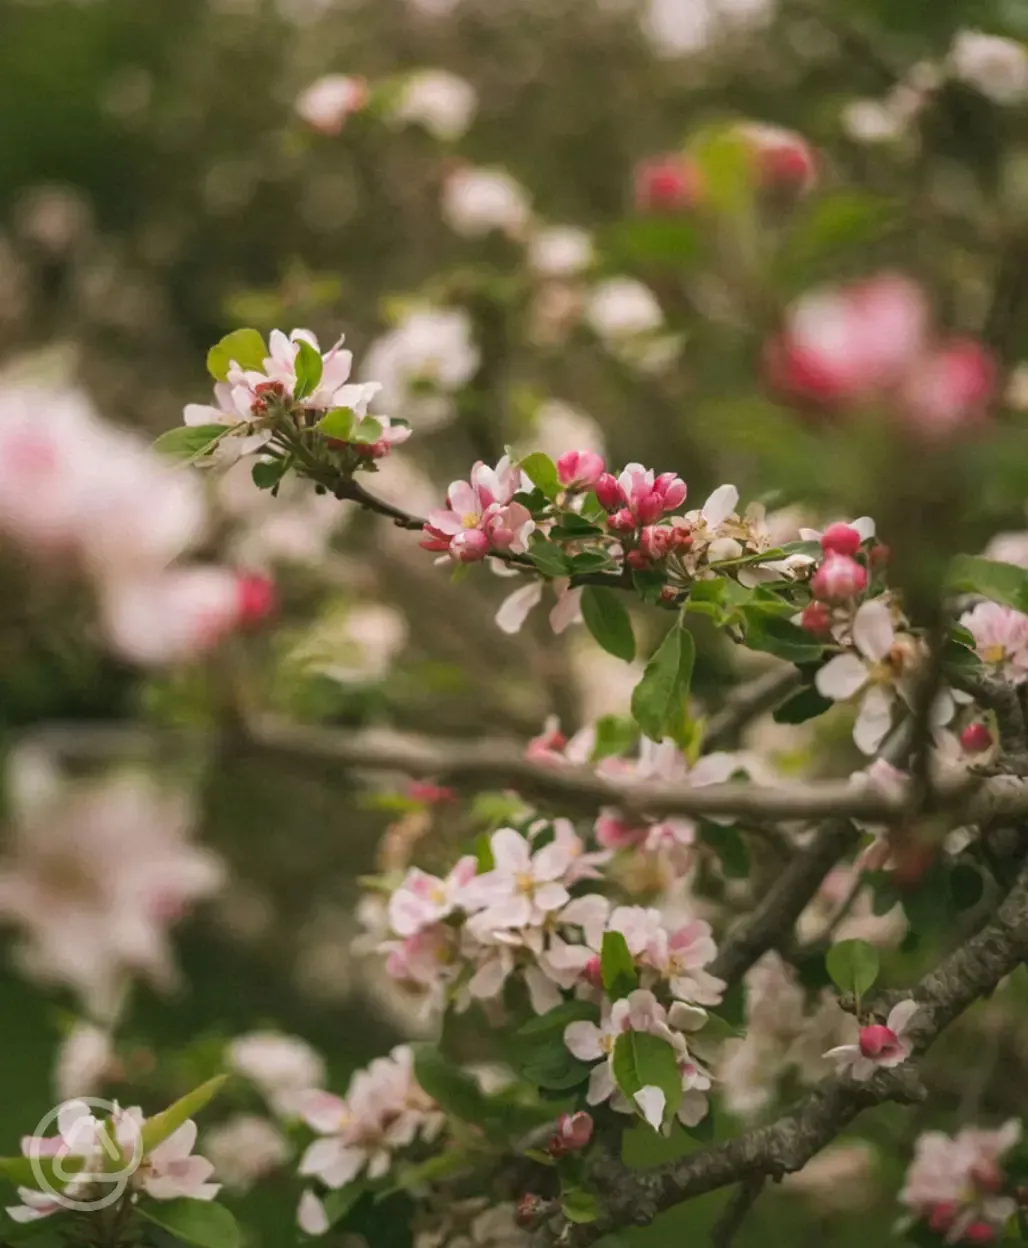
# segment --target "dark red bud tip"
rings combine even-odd
[[[274,584],[269,578],[257,575],[244,575],[239,578],[237,590],[238,594],[238,614],[241,625],[251,625],[261,622],[274,612],[277,605],[277,597]]]
[[[960,743],[964,750],[970,753],[982,753],[988,751],[993,746],[993,737],[986,725],[980,722],[975,722],[965,727],[960,735]]]
[[[996,1229],[989,1223],[978,1221],[967,1227],[962,1237],[963,1242],[975,1245],[984,1245],[993,1243],[997,1236]]]

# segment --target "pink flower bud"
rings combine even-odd
[[[867,573],[865,567],[845,555],[829,554],[811,580],[811,590],[815,597],[824,601],[839,602],[851,599],[864,590],[867,585]]]
[[[959,1211],[956,1202],[938,1202],[932,1209],[928,1219],[928,1225],[930,1229],[940,1234],[948,1232],[955,1222]]]
[[[761,190],[776,195],[787,194],[791,197],[799,197],[809,192],[817,182],[817,162],[815,154],[809,143],[799,133],[773,126],[754,123],[740,126],[737,131],[749,149],[758,185]]]
[[[610,526],[614,531],[626,534],[634,533],[636,526],[636,518],[628,508],[623,508],[610,517]]]
[[[518,1226],[527,1228],[533,1226],[544,1206],[543,1198],[533,1193],[522,1193],[517,1200],[515,1211],[515,1221]]]
[[[928,356],[914,369],[904,385],[898,415],[904,426],[929,439],[944,438],[980,426],[987,418],[987,407],[994,394],[996,385],[996,367],[991,357],[979,343],[969,339],[955,339]]]
[[[244,575],[239,578],[237,589],[238,593],[238,614],[241,625],[253,625],[267,618],[275,609],[277,602],[274,584],[269,578],[257,575]]]
[[[559,479],[562,485],[570,489],[581,489],[596,486],[605,473],[605,464],[603,458],[594,451],[568,451],[558,459],[556,465]]]
[[[651,562],[648,556],[642,550],[632,550],[626,553],[625,559],[626,563],[631,569],[639,571],[648,570],[651,566]]]
[[[640,524],[651,524],[663,516],[665,510],[663,497],[654,490],[648,494],[639,497],[634,503],[633,509]]]
[[[861,1054],[866,1058],[873,1060],[881,1056],[885,1051],[898,1045],[898,1038],[892,1030],[882,1024],[874,1024],[861,1029],[858,1042]]]
[[[837,523],[828,527],[821,536],[820,543],[823,551],[852,557],[859,551],[862,540],[860,533],[850,526],[842,523]]]
[[[690,211],[698,205],[703,196],[703,178],[698,166],[680,154],[670,154],[641,162],[636,168],[634,190],[635,205],[638,212],[650,214],[676,214]]]
[[[450,540],[448,549],[450,554],[457,562],[466,563],[478,561],[485,557],[489,550],[489,539],[485,533],[478,529],[468,529],[457,534]]]
[[[591,957],[582,970],[582,978],[592,987],[596,989],[602,989],[603,985],[601,959],[598,955]]]
[[[995,1160],[990,1158],[984,1158],[975,1163],[971,1168],[970,1176],[976,1187],[981,1191],[993,1193],[1001,1189],[1004,1183],[1004,1175],[1002,1170]]]
[[[661,495],[665,512],[674,510],[685,501],[687,494],[687,485],[676,474],[669,472],[658,475],[654,485],[654,491]]]
[[[660,560],[666,557],[671,547],[671,529],[667,526],[648,526],[641,531],[640,538],[640,549],[649,559]]]
[[[801,619],[801,627],[818,637],[826,636],[830,633],[831,623],[831,613],[823,602],[812,602],[804,609]]]
[[[980,722],[975,722],[965,727],[960,735],[960,743],[963,749],[969,753],[984,753],[993,747],[993,737],[986,725]]]
[[[554,1143],[559,1144],[559,1152],[563,1153],[583,1150],[588,1144],[592,1136],[594,1125],[591,1115],[583,1110],[572,1114],[562,1112],[557,1123],[557,1130],[551,1140],[550,1151],[554,1153]]]
[[[626,498],[617,479],[612,474],[604,472],[595,482],[594,489],[600,504],[608,513],[612,513],[625,504]]]
[[[455,790],[451,788],[435,785],[428,782],[412,781],[407,785],[407,796],[413,800],[432,805],[455,800],[457,795]]]
[[[966,1228],[962,1237],[963,1242],[974,1245],[980,1245],[991,1244],[997,1237],[997,1232],[995,1227],[983,1221],[976,1221]]]

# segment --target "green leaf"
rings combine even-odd
[[[548,456],[541,452],[535,452],[520,461],[520,468],[534,485],[539,489],[546,498],[553,499],[559,492],[561,487],[556,466]]]
[[[551,1033],[544,1042],[535,1043],[517,1051],[513,1061],[523,1078],[538,1087],[550,1091],[567,1091],[585,1083],[591,1072],[591,1067],[573,1056],[564,1044],[562,1031],[555,1034]]]
[[[206,1081],[145,1122],[141,1134],[144,1155],[148,1155],[157,1146],[173,1134],[181,1125],[201,1111],[220,1091],[228,1079],[228,1075],[222,1074]]]
[[[654,1132],[647,1123],[638,1123],[622,1132],[621,1159],[626,1168],[630,1170],[648,1169],[675,1161],[697,1150],[697,1143],[678,1122],[674,1122],[667,1137]]]
[[[664,1122],[674,1119],[681,1104],[682,1096],[682,1081],[674,1050],[665,1040],[649,1033],[631,1030],[619,1035],[615,1043],[613,1058],[613,1072],[616,1084],[638,1112],[635,1094],[647,1086],[653,1085],[663,1090],[666,1100]]]
[[[212,1201],[180,1198],[172,1201],[141,1201],[137,1207],[138,1212],[145,1218],[183,1242],[198,1248],[237,1248],[240,1242],[239,1228],[232,1214],[227,1208]]]
[[[286,467],[286,460],[258,460],[253,465],[251,471],[252,480],[258,489],[265,490],[274,488],[283,477]]]
[[[632,714],[646,735],[656,742],[672,732],[680,719],[683,705],[689,691],[695,654],[695,646],[691,634],[677,624],[668,633],[646,666],[642,678],[633,691],[631,703]]]
[[[381,422],[371,417],[365,417],[352,431],[350,441],[364,445],[372,445],[381,439],[384,429]]]
[[[364,1194],[367,1189],[366,1183],[362,1181],[357,1181],[348,1184],[339,1189],[326,1193],[322,1202],[329,1225],[333,1226],[343,1219],[353,1208]]]
[[[294,397],[298,400],[309,397],[318,388],[323,372],[323,360],[320,352],[304,339],[299,339],[295,364],[296,378]]]
[[[609,930],[603,934],[601,954],[601,969],[603,986],[611,1000],[615,1000],[626,996],[638,987],[638,976],[634,960],[629,950],[624,936],[621,932]]]
[[[356,420],[356,415],[352,409],[344,407],[329,410],[314,426],[315,430],[327,438],[343,442],[351,441]]]
[[[208,373],[217,381],[226,381],[230,365],[234,362],[245,370],[264,372],[264,361],[270,354],[262,336],[255,330],[248,327],[230,332],[208,351],[207,360]]]
[[[983,895],[984,885],[981,873],[973,866],[968,863],[959,863],[951,870],[949,884],[955,907],[958,911],[969,909],[978,903]]]
[[[569,1023],[582,1020],[599,1021],[599,1007],[593,1003],[577,1000],[566,1001],[543,1014],[529,1020],[516,1030],[515,1036],[530,1039],[548,1036],[556,1031],[563,1037],[564,1030]]]
[[[614,590],[590,585],[582,591],[581,608],[585,624],[594,638],[605,651],[627,662],[633,661],[635,657],[635,641],[631,621],[627,610]]]
[[[605,254],[623,263],[646,266],[674,266],[679,269],[693,262],[701,253],[699,232],[695,224],[682,218],[651,216],[617,224],[606,232],[603,249]]]
[[[559,546],[539,536],[534,536],[530,544],[529,555],[535,565],[544,576],[555,578],[567,576],[569,571],[567,559]]]
[[[878,950],[873,946],[861,940],[848,940],[832,945],[825,957],[826,968],[832,980],[842,993],[851,993],[859,999],[874,985],[879,972],[880,960]]]
[[[595,1222],[599,1215],[599,1207],[596,1197],[583,1189],[575,1187],[569,1187],[562,1192],[561,1203],[562,1212],[569,1221],[580,1224]]]
[[[976,556],[961,555],[955,558],[949,567],[948,587],[955,592],[974,593],[1021,611],[1028,611],[1028,570],[1013,565]]]
[[[219,439],[228,433],[228,426],[213,424],[194,426],[182,426],[169,430],[156,439],[152,448],[159,453],[175,458],[190,459],[200,457],[209,451]]]
[[[448,1060],[437,1048],[428,1044],[418,1044],[414,1050],[414,1073],[418,1083],[427,1094],[439,1103],[444,1110],[463,1121],[481,1125],[490,1115],[488,1101],[474,1078]]]
[[[752,649],[768,653],[797,664],[812,662],[819,658],[823,648],[820,643],[814,641],[809,633],[782,616],[777,608],[773,608],[769,603],[752,603],[740,607],[745,626],[745,644]]]
[[[75,1174],[85,1163],[85,1159],[67,1155],[58,1159],[41,1157],[35,1160],[39,1171],[48,1183],[58,1189],[70,1180],[65,1176]],[[2,1157],[0,1161],[0,1177],[17,1186],[38,1187],[38,1181],[33,1163],[28,1157]],[[58,1161],[60,1169],[54,1169]]]
[[[809,686],[790,698],[773,712],[774,722],[782,724],[799,724],[823,714],[834,705],[832,701],[822,696],[814,686]]]
[[[721,864],[724,875],[731,879],[743,879],[748,877],[750,870],[750,856],[748,848],[738,829],[704,822],[700,829],[700,839],[716,853]]]
[[[637,744],[639,733],[638,725],[631,719],[621,716],[607,715],[602,717],[595,723],[595,740],[590,758],[590,762],[597,762],[605,758],[624,755]]]
[[[466,1170],[473,1164],[474,1156],[460,1149],[450,1149],[427,1159],[419,1164],[401,1166],[394,1183],[380,1195],[385,1196],[400,1190],[408,1190],[447,1178]]]

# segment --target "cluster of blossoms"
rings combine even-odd
[[[990,355],[977,341],[961,338],[938,340],[931,332],[929,304],[924,292],[911,280],[894,274],[882,274],[850,286],[807,292],[788,310],[783,331],[767,348],[767,377],[773,389],[795,402],[841,411],[880,406],[903,428],[928,439],[943,438],[984,420],[995,390],[996,370]]]
[[[410,438],[410,428],[383,415],[367,420],[368,404],[381,388],[376,382],[349,382],[354,360],[341,338],[323,354],[316,337],[306,329],[294,329],[289,336],[278,330],[272,330],[267,348],[255,330],[239,330],[219,344],[225,359],[209,364],[217,377],[213,405],[188,404],[183,412],[186,426],[212,431],[210,446],[216,459],[228,462],[241,455],[273,451],[302,456],[302,437],[332,412],[346,418],[322,425],[324,451],[330,456],[348,455],[351,472],[363,461],[385,457],[393,446]]]
[[[1021,1123],[1011,1119],[996,1131],[967,1127],[952,1137],[940,1132],[926,1132],[919,1137],[900,1198],[913,1217],[941,1236],[947,1244],[989,1244],[1001,1238],[1006,1224],[1017,1211],[1017,1201],[1003,1190],[1008,1186],[1000,1160],[1021,1140]]]
[[[166,464],[133,434],[106,425],[79,391],[9,386],[0,399],[0,535],[26,552],[37,565],[56,572],[75,571],[95,587],[105,640],[116,653],[137,664],[161,664],[182,661],[204,653],[244,624],[261,619],[272,606],[270,587],[264,578],[246,575],[229,568],[179,562],[203,538],[207,511],[199,484]]]
[[[185,1198],[211,1202],[220,1190],[220,1184],[210,1181],[214,1168],[211,1162],[193,1152],[197,1136],[196,1122],[187,1120],[158,1144],[147,1149],[144,1133],[146,1123],[141,1109],[114,1107],[109,1123],[95,1117],[86,1101],[72,1100],[61,1105],[57,1118],[58,1135],[50,1137],[24,1137],[21,1143],[22,1155],[38,1162],[44,1158],[64,1162],[64,1170],[74,1170],[74,1176],[60,1193],[19,1186],[18,1193],[22,1203],[5,1211],[17,1223],[33,1222],[68,1209],[67,1201],[87,1202],[98,1193],[102,1196],[111,1191],[110,1177],[96,1178],[109,1166],[112,1143],[119,1149],[123,1158],[137,1161],[128,1179],[132,1201],[143,1195],[158,1202]]]
[[[504,456],[493,470],[480,461],[473,467],[470,482],[458,481],[451,484],[447,493],[447,507],[431,511],[425,528],[426,538],[421,544],[425,549],[442,552],[456,563],[476,562],[491,553],[520,555],[527,551],[529,537],[536,528],[531,514],[524,505],[513,500],[522,487],[522,473]]]
[[[390,1171],[396,1154],[420,1142],[432,1143],[445,1126],[445,1115],[415,1080],[412,1048],[398,1045],[388,1056],[379,1058],[353,1076],[345,1099],[324,1091],[311,1091],[304,1097],[300,1115],[319,1136],[306,1150],[300,1162],[300,1175],[318,1179],[327,1189],[338,1190],[364,1173],[369,1180],[380,1179]],[[324,1205],[312,1189],[302,1195],[298,1216],[300,1227],[310,1235],[324,1234],[330,1227]]]
[[[972,634],[979,658],[994,675],[1012,684],[1023,684],[1028,678],[1028,615],[1011,608],[984,600],[962,616],[959,623]]]

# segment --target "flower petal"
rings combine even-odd
[[[843,701],[854,695],[867,683],[868,674],[865,664],[854,654],[842,654],[833,658],[817,672],[815,679],[816,688],[821,695],[836,701]]]
[[[895,641],[895,636],[891,613],[887,605],[880,598],[865,603],[857,610],[853,623],[853,638],[857,647],[865,657],[877,662],[883,660],[889,652]]]
[[[900,1036],[904,1033],[914,1015],[919,1009],[918,1003],[912,999],[908,999],[897,1004],[889,1013],[886,1025],[895,1035]]]
[[[496,625],[506,634],[513,635],[519,632],[531,611],[541,601],[543,590],[542,582],[537,580],[519,588],[509,595],[501,605],[495,617]]]
[[[864,753],[870,755],[876,753],[891,726],[892,720],[893,697],[890,691],[876,686],[869,689],[863,700],[860,712],[854,726],[853,737],[858,748]]]
[[[659,1130],[662,1124],[666,1103],[666,1097],[662,1089],[653,1085],[647,1085],[634,1094],[633,1099],[640,1109],[647,1123],[655,1130]]]

